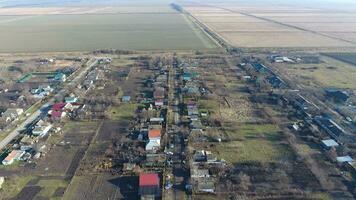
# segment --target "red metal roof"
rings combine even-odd
[[[151,129],[150,131],[149,129],[148,137],[151,138],[157,138],[161,137],[161,130],[159,129]]]
[[[58,111],[61,111],[66,104],[67,103],[55,103],[54,105],[53,103],[52,110]]]
[[[53,110],[51,114],[52,117],[55,118],[60,118],[62,116],[62,112],[60,111]]]
[[[139,181],[139,186],[159,186],[159,178],[158,174],[140,174]]]

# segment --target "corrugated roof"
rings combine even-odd
[[[13,150],[4,160],[9,161],[13,159],[17,159],[15,158],[22,154],[22,151],[17,150]]]
[[[326,139],[328,140],[322,140],[322,142],[325,146],[329,147],[338,146],[339,145],[335,140],[331,139]]]
[[[14,159],[16,156],[18,152],[15,150],[14,150],[4,159],[8,161]]]
[[[158,174],[141,174],[139,178],[139,185],[142,186],[159,186],[159,179]]]

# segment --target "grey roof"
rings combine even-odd
[[[354,160],[349,156],[339,156],[341,157],[336,157],[337,162],[343,163],[346,162],[351,162]]]
[[[322,142],[325,146],[330,147],[339,146],[339,145],[335,140],[331,139],[326,139],[328,140],[322,140]]]

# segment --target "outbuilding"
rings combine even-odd
[[[336,147],[340,145],[334,140],[332,139],[328,139],[326,140],[322,140],[322,146],[326,149],[328,150],[332,148],[332,147]]]
[[[13,150],[2,162],[3,165],[10,165],[15,161],[21,160],[20,159],[25,153],[25,151],[17,150]]]

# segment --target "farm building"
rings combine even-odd
[[[270,83],[273,88],[279,88],[283,86],[284,84],[283,80],[278,77],[279,76],[273,75],[267,78],[267,79],[269,83]]]
[[[335,139],[337,138],[344,133],[344,130],[337,124],[332,120],[326,117],[320,116],[316,116],[314,119],[315,121],[322,130],[323,130],[333,138]]]
[[[336,147],[340,145],[334,140],[332,139],[328,139],[326,140],[322,140],[322,146],[326,149],[331,149],[332,147]]]
[[[53,93],[53,87],[52,89],[49,85],[47,86],[40,86],[37,88],[35,88],[31,90],[31,94],[36,98],[42,98],[49,95],[52,91]]]
[[[5,119],[6,122],[13,121],[13,120],[17,120],[19,116],[23,113],[23,109],[17,108],[10,108],[6,110],[2,115],[3,119]]]
[[[341,164],[349,162],[352,162],[354,160],[349,156],[338,156],[340,157],[336,157],[336,161]]]
[[[154,199],[160,196],[160,180],[158,174],[153,173],[149,174],[143,173],[145,174],[140,174],[139,179],[139,194],[141,197],[141,199]]]
[[[326,89],[325,92],[326,97],[331,99],[336,102],[346,102],[349,98],[350,97],[348,93],[345,91],[343,91],[335,89]]]
[[[25,153],[25,151],[17,150],[13,150],[2,162],[3,165],[10,165],[15,161],[20,160],[20,159]]]

